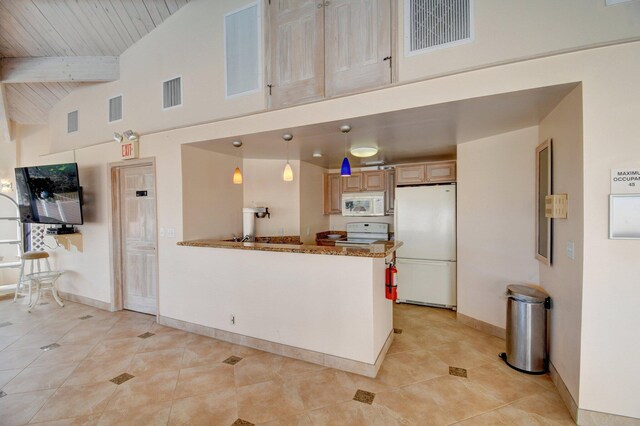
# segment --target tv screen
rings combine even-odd
[[[62,164],[16,168],[16,177],[17,195],[21,221],[25,223],[72,225],[83,225],[83,219],[81,203],[81,191],[78,178],[78,168],[76,163]]]

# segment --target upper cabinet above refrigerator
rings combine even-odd
[[[286,0],[273,0],[268,7],[270,27],[267,49],[269,59],[267,81],[270,107],[277,108],[379,87],[391,83],[391,12],[392,2],[388,0],[336,0],[330,1]]]

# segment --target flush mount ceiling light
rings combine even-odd
[[[243,183],[243,179],[241,171],[239,167],[240,166],[237,166],[234,171],[232,180],[233,184],[241,184]],[[242,146],[242,142],[238,140],[232,142],[232,145],[237,148],[239,148]]]
[[[378,152],[378,148],[374,147],[354,147],[356,148],[351,148],[350,153],[355,156],[357,157],[364,158],[373,156],[377,154]]]
[[[340,131],[345,135],[345,141],[344,158],[342,162],[341,169],[341,176],[351,176],[351,167],[347,155],[347,140],[348,136],[347,135],[351,129],[351,125],[346,124],[339,127]]]
[[[287,160],[283,173],[283,181],[284,181],[288,182],[293,181],[293,172],[291,167],[289,163],[289,146],[288,142],[289,142],[293,139],[293,135],[289,133],[286,133],[282,135],[283,140],[286,142],[287,150]]]
[[[312,154],[313,158],[320,158],[322,157],[322,153],[318,152],[315,152]]]

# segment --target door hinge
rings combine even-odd
[[[273,85],[271,84],[267,84],[267,86],[269,89],[269,96],[273,95],[272,94],[272,89]]]

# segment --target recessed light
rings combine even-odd
[[[366,157],[370,157],[375,155],[378,153],[378,149],[375,147],[355,147],[350,150],[351,154],[357,157],[365,158]]]

